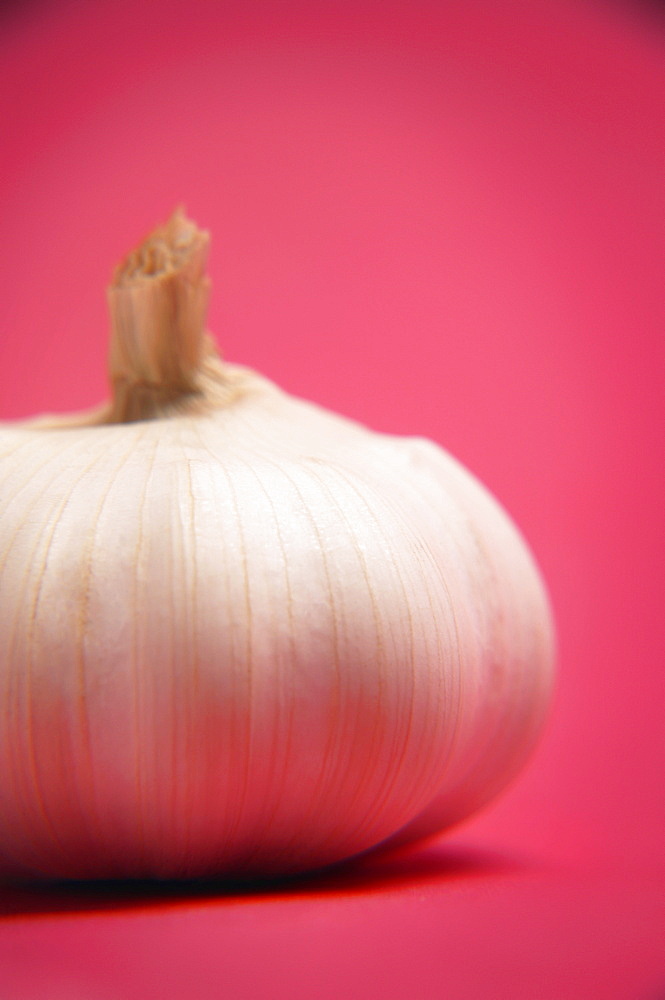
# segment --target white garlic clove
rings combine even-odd
[[[110,365],[114,399],[93,414],[0,427],[0,870],[6,874],[54,877],[166,877],[288,872],[319,867],[359,853],[390,837],[414,838],[456,823],[495,795],[518,772],[540,733],[552,690],[553,634],[546,596],[536,567],[522,539],[497,503],[460,465],[432,443],[384,436],[286,395],[260,375],[219,360],[202,328],[209,285],[204,273],[207,236],[178,214],[121,265],[109,295],[115,323]]]

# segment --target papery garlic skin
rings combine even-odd
[[[520,769],[540,733],[552,690],[553,633],[547,601],[535,563],[502,509],[460,465],[431,442],[383,436],[289,396],[250,370],[224,364],[225,405],[135,422],[62,427],[0,426],[0,867],[5,874],[80,878],[273,874],[321,867],[367,849],[391,836],[418,837],[457,822],[493,796]]]

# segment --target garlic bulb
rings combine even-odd
[[[205,333],[207,235],[178,213],[120,265],[110,289],[112,401],[93,413],[0,426],[0,872],[12,876],[83,877],[165,877],[288,872],[323,866],[365,850],[390,837],[420,837],[457,822],[489,800],[522,766],[540,731],[552,688],[552,629],[544,589],[524,543],[496,502],[458,463],[431,442],[384,436],[289,396],[255,372],[221,361]]]

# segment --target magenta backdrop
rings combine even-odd
[[[450,836],[401,854],[377,855],[333,875],[242,893],[227,889],[0,891],[0,994],[4,1000],[116,1000],[247,998],[631,998],[665,997],[665,831],[663,487],[665,172],[665,27],[655,8],[596,2],[440,2],[421,0],[318,2],[74,0],[11,7],[0,21],[0,77],[2,266],[0,270],[0,418],[89,406],[105,395],[105,288],[113,262],[179,203],[213,233],[211,325],[227,358],[251,365],[292,391],[386,431],[427,435],[453,451],[495,491],[524,529],[548,579],[558,623],[561,677],[548,733],[529,769],[497,804]]]

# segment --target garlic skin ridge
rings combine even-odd
[[[159,387],[158,401],[142,368],[140,396],[79,418],[0,426],[0,873],[13,876],[86,878],[276,874],[318,868],[363,851],[391,837],[404,840],[424,836],[458,822],[487,802],[518,772],[537,741],[550,702],[553,671],[553,629],[544,587],[529,550],[499,505],[462,466],[431,442],[382,435],[290,396],[251,370],[219,361],[223,379],[215,393],[197,389],[203,367],[216,385],[216,360],[206,339],[177,392]],[[199,253],[201,233],[179,214],[158,235],[173,256],[119,288],[141,296],[172,278],[198,317],[205,310],[197,296],[208,287]],[[143,407],[147,392],[151,411],[145,419],[117,415],[118,406]]]

